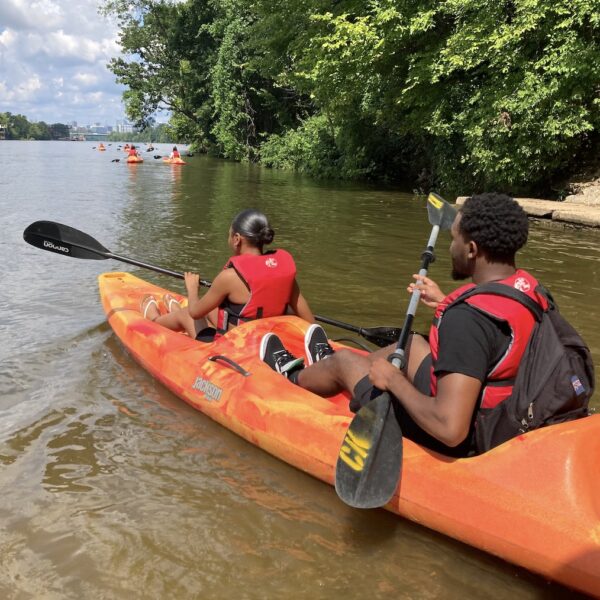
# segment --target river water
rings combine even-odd
[[[406,283],[417,268],[430,231],[423,200],[395,190],[360,185],[318,182],[292,174],[196,156],[184,167],[170,166],[152,156],[168,154],[168,146],[159,144],[142,165],[126,165],[116,143],[102,153],[86,142],[0,142],[0,340],[0,525],[0,598],[108,598],[324,598],[508,598],[573,597],[566,589],[381,510],[360,512],[345,506],[330,487],[266,455],[186,405],[154,381],[128,356],[106,323],[97,292],[96,276],[106,270],[127,270],[181,291],[180,282],[113,261],[73,260],[25,245],[21,233],[29,223],[41,219],[63,222],[91,234],[114,253],[177,270],[195,270],[212,279],[228,255],[226,236],[231,216],[244,207],[258,207],[272,218],[278,244],[289,249],[297,259],[301,287],[317,313],[362,326],[401,324],[407,305]],[[600,231],[556,230],[533,223],[528,245],[520,256],[520,265],[531,269],[552,291],[566,315],[582,333],[600,362],[600,320],[594,318],[600,291]],[[441,235],[430,275],[450,291],[447,233]],[[422,306],[416,325],[425,330],[430,317]]]

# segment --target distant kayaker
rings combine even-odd
[[[534,320],[529,310],[512,299],[490,294],[475,295],[446,309],[469,288],[490,282],[497,282],[524,292],[536,303],[545,308],[546,300],[536,291],[537,281],[527,272],[516,267],[515,254],[526,243],[528,235],[528,217],[517,202],[505,195],[488,193],[470,197],[460,209],[452,225],[450,250],[453,280],[472,279],[473,283],[446,295],[431,278],[414,275],[415,281],[407,287],[411,293],[416,285],[421,291],[421,301],[436,312],[428,340],[419,334],[412,334],[407,345],[407,367],[403,373],[386,359],[395,349],[395,344],[366,356],[347,350],[334,352],[323,329],[314,323],[308,330],[305,339],[308,367],[303,369],[274,334],[266,334],[261,343],[261,357],[275,370],[284,374],[297,385],[325,397],[347,390],[353,393],[350,408],[355,412],[383,391],[390,391],[399,401],[398,417],[404,436],[422,445],[448,455],[465,456],[473,452],[474,417],[479,408],[492,408],[510,395],[518,366],[533,328]]]
[[[135,146],[136,145],[131,145],[128,150],[128,155],[129,157],[133,156],[134,157],[138,157],[139,155],[139,154]]]
[[[289,307],[293,313],[309,322],[314,323],[314,317],[307,302],[301,293],[296,278],[296,268],[293,258],[287,251],[280,249],[264,252],[263,247],[273,242],[274,232],[264,214],[254,209],[248,209],[241,212],[233,219],[229,231],[228,243],[233,251],[233,255],[216,277],[207,292],[202,297],[198,298],[199,274],[185,272],[185,282],[189,304],[184,309],[171,294],[165,294],[163,301],[167,313],[161,315],[157,300],[151,295],[142,300],[141,311],[146,318],[175,331],[185,331],[188,335],[201,341],[211,341],[215,337],[223,334],[239,323],[257,318],[284,315]]]
[[[180,154],[176,146],[174,146],[169,156],[169,159],[180,159]]]

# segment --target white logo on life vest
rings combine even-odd
[[[530,284],[524,277],[520,277],[515,280],[514,287],[518,290],[522,292],[528,292],[530,289]]]
[[[274,258],[269,258],[265,261],[265,265],[270,268],[274,268],[278,266],[277,260]]]

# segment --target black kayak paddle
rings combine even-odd
[[[402,432],[394,408],[398,401],[387,391],[372,400],[358,411],[349,426],[342,444],[336,467],[335,489],[338,495],[346,504],[358,508],[374,508],[384,506],[392,497],[399,483],[401,474],[403,450]],[[439,196],[432,193],[427,198],[428,218],[433,227],[426,249],[422,256],[422,262],[419,275],[426,276],[429,264],[434,260],[434,249],[440,229],[450,229],[456,214],[455,209]],[[394,352],[390,357],[392,364],[400,369],[405,368],[405,350],[421,293],[417,286],[412,293],[404,323]]]
[[[113,259],[180,279],[184,279],[184,274],[179,272],[136,260],[113,253],[88,234],[69,226],[51,221],[36,221],[28,226],[23,233],[24,240],[34,246],[52,252],[75,258],[99,260]],[[400,332],[399,328],[381,326],[368,328],[359,327],[327,317],[314,315],[318,321],[357,333],[369,341],[380,346],[392,344],[398,339]],[[205,287],[210,287],[212,281],[201,279],[199,284]]]

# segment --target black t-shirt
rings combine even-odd
[[[504,321],[498,320],[479,311],[466,303],[461,303],[452,307],[443,314],[439,328],[439,342],[438,359],[435,364],[435,374],[439,376],[445,373],[459,373],[476,378],[483,383],[493,366],[497,364],[507,351],[511,338],[510,326]]]
[[[444,313],[439,326],[439,340],[438,357],[434,370],[438,377],[445,373],[459,373],[476,378],[483,383],[491,370],[501,359],[507,351],[511,340],[510,328],[507,323],[487,315],[465,303],[461,303],[452,307]],[[446,446],[420,428],[402,407],[400,420],[405,436],[426,447],[449,456],[462,457],[470,455],[472,451],[472,431],[462,443],[452,448]]]

